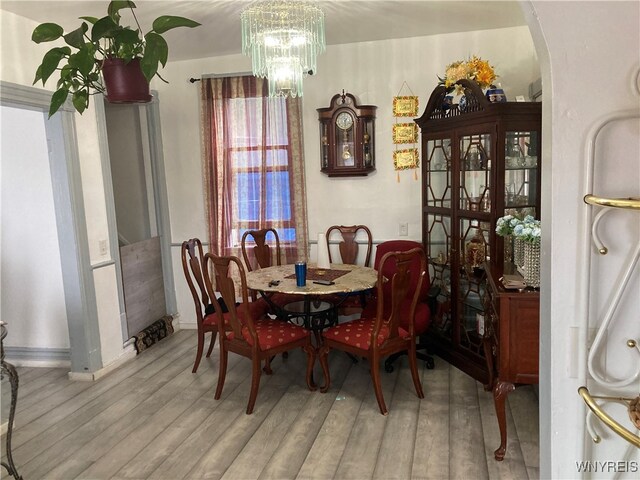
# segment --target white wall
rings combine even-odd
[[[42,112],[1,106],[0,111],[1,139],[0,168],[2,172],[0,194],[2,198],[0,214],[1,236],[0,318],[7,323],[10,334],[6,339],[5,346],[15,346],[32,348],[69,348],[69,340],[58,238],[44,119]]]
[[[136,105],[116,104],[105,103],[105,111],[109,136],[109,152],[117,222],[118,234],[132,244],[150,238],[151,234],[149,218],[149,207],[147,199],[147,188],[145,174],[139,110]]]
[[[638,459],[639,452],[634,448],[626,458],[621,455],[626,444],[609,433],[597,448],[583,436],[584,407],[576,391],[583,380],[576,375],[585,359],[579,357],[575,334],[580,323],[583,301],[579,289],[585,271],[581,263],[583,243],[581,218],[585,208],[582,200],[584,192],[585,143],[590,129],[606,115],[617,110],[639,109],[640,101],[632,86],[640,57],[640,4],[636,2],[544,2],[533,2],[530,23],[535,42],[541,54],[543,77],[543,216],[543,276],[541,312],[540,387],[541,434],[540,441],[541,478],[578,478],[575,462],[583,460],[613,461]],[[600,176],[595,181],[602,195],[640,196],[640,184],[637,122],[603,132],[598,158],[608,164],[621,175],[615,179]],[[618,319],[618,327],[624,330],[627,338],[640,338],[637,308],[631,315]],[[638,354],[621,344],[610,347],[626,351],[626,361],[638,365]],[[640,235],[637,225],[629,222],[623,237],[637,240]],[[627,140],[617,145],[610,140],[619,135]],[[623,415],[616,417],[629,428],[628,419]],[[614,471],[594,476],[613,478]],[[596,286],[611,287],[596,279]],[[603,88],[614,94],[602,94]]]
[[[93,105],[81,116],[76,114],[75,121],[82,180],[83,196],[91,262],[92,266],[111,259],[109,253],[104,255],[100,254],[99,243],[102,239],[108,241],[109,227],[107,221],[104,180],[102,176],[98,131]],[[51,48],[50,44],[37,45],[28,41],[37,23],[25,18],[0,10],[0,80],[31,86],[37,68],[45,52]],[[122,334],[116,284],[116,273],[113,265],[103,268],[101,273],[94,269],[95,288],[98,307],[98,316],[101,344],[117,345],[102,353],[103,366],[110,364],[122,354]],[[46,86],[51,90],[56,86],[54,81]]]
[[[476,54],[494,64],[506,94],[512,99],[517,95],[528,95],[528,84],[540,77],[533,44],[527,27],[521,27],[435,36],[331,46],[319,58],[318,73],[304,80],[303,115],[309,231],[309,238],[313,241],[332,224],[365,224],[371,228],[375,241],[398,238],[398,222],[409,222],[409,239],[421,240],[421,208],[420,181],[415,180],[413,171],[400,172],[399,184],[393,166],[391,131],[393,123],[392,102],[405,81],[420,101],[420,115],[447,64]],[[165,75],[170,83],[154,85],[159,90],[173,243],[177,243],[194,236],[207,240],[201,172],[199,112],[199,86],[186,81],[190,77],[199,77],[204,74],[236,73],[250,71],[250,58],[240,55],[170,63]],[[361,104],[378,105],[376,124],[376,172],[364,178],[330,178],[320,173],[319,132],[316,108],[328,106],[332,96],[343,90],[355,95]],[[185,316],[180,322],[194,323],[191,300],[179,262],[180,250],[176,247],[173,251],[179,310]],[[311,252],[311,258],[315,258],[315,247]],[[406,87],[401,94],[409,94]]]

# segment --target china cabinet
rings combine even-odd
[[[432,348],[443,358],[491,388],[489,370],[483,345],[485,318],[484,298],[487,284],[486,263],[495,266],[500,274],[511,261],[511,245],[495,233],[496,219],[506,214],[539,216],[540,198],[541,104],[532,102],[489,102],[478,85],[473,81],[461,80],[459,84],[464,92],[464,108],[446,101],[447,92],[444,86],[437,87],[432,93],[422,116],[415,121],[421,128],[423,241],[429,257],[432,282],[441,287],[438,312],[432,320],[428,339]]]
[[[317,109],[320,127],[320,135],[321,171],[331,177],[346,176],[365,176],[375,170],[375,119],[377,107],[370,105],[358,105],[355,97],[351,93],[334,94],[329,107]]]

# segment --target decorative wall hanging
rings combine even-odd
[[[417,116],[418,112],[418,96],[398,96],[394,97],[393,102],[393,112],[394,116],[399,117],[410,117]],[[402,86],[406,85],[405,81]]]
[[[414,169],[419,166],[419,157],[417,148],[408,148],[410,149],[397,150],[393,152],[393,156],[394,166],[395,170],[401,170]]]
[[[417,124],[413,123],[397,123],[392,126],[393,143],[396,144],[413,143],[417,143],[418,139],[418,129]]]
[[[396,146],[393,155],[394,168],[397,172],[397,182],[400,181],[400,170],[414,169],[414,179],[417,180],[418,176],[416,170],[419,165],[419,154],[417,146],[418,138],[418,127],[416,123],[412,122],[405,122],[399,123],[396,117],[416,117],[418,114],[418,97],[414,95],[407,83],[404,81],[398,93],[393,99],[393,114],[396,118],[392,127],[392,138],[393,142]],[[405,87],[411,95],[400,95]],[[413,144],[405,146],[412,148],[398,148],[398,144]]]

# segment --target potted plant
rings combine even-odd
[[[84,20],[78,28],[65,34],[62,27],[54,23],[42,23],[33,30],[32,39],[35,43],[51,42],[62,38],[67,45],[50,49],[44,56],[35,76],[34,84],[41,80],[43,84],[58,70],[60,77],[50,103],[49,116],[53,115],[62,105],[71,93],[73,106],[81,115],[88,106],[90,95],[104,92],[109,102],[150,102],[149,83],[155,75],[166,82],[158,73],[159,64],[165,67],[168,55],[168,44],[161,34],[178,27],[197,27],[199,23],[183,17],[173,16],[160,16],[153,22],[152,29],[144,35],[134,12],[135,5],[133,1],[110,1],[106,17],[99,18],[84,16],[79,18]],[[130,8],[136,24],[134,28],[121,25],[120,9]]]

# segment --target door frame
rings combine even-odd
[[[151,219],[156,225],[160,242],[166,309],[167,313],[173,315],[177,314],[177,304],[171,256],[171,235],[169,213],[160,118],[159,99],[157,91],[152,91],[152,101],[145,104],[132,104],[139,107],[142,135],[146,133],[149,147],[148,153],[149,157],[144,159],[145,171],[145,177],[153,182],[152,189],[147,188],[147,192],[153,191],[153,198],[149,198],[155,205],[155,218]],[[129,338],[124,297],[121,260],[120,254],[113,184],[110,159],[104,95],[100,94],[95,96],[95,107],[102,173],[104,183],[107,220],[109,236],[110,256],[115,262],[121,329],[124,343]],[[151,171],[146,171],[149,164]]]
[[[102,368],[101,346],[93,269],[90,260],[89,246],[75,122],[75,111],[70,102],[66,102],[57,113],[48,119],[48,113],[52,92],[0,80],[0,105],[5,106],[42,112],[48,141],[50,172],[54,197],[54,204],[61,262],[61,266],[70,345],[71,372],[94,372]]]

